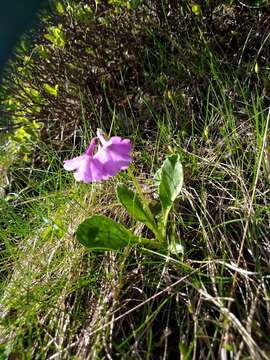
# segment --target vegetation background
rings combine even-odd
[[[22,38],[14,56],[7,66],[0,90],[1,111],[0,206],[0,270],[1,292],[0,321],[0,359],[218,359],[270,359],[269,229],[270,200],[269,105],[270,83],[270,7],[268,1],[258,0],[233,1],[119,0],[102,1],[82,0],[51,1],[51,10],[40,13],[40,23]],[[120,181],[130,183],[125,173],[103,183],[86,184],[76,183],[70,174],[63,170],[63,160],[83,152],[97,128],[132,140],[136,175],[149,199],[155,198],[152,176],[168,154],[174,152],[180,155],[184,170],[184,187],[171,216],[171,222],[175,222],[177,236],[185,246],[184,256],[166,256],[156,253],[144,253],[135,247],[121,252],[92,253],[83,248],[74,237],[74,232],[81,221],[93,214],[105,214],[133,228],[139,234],[150,236],[144,226],[131,220],[121,207],[115,193],[115,185]]]

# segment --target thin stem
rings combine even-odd
[[[133,183],[142,202],[144,207],[144,209],[147,214],[147,215],[151,221],[152,225],[152,227],[151,229],[155,235],[158,240],[161,240],[157,225],[155,220],[153,214],[148,205],[148,203],[138,182],[131,169],[131,166],[130,166],[127,171],[128,171],[128,175],[129,175]]]
[[[161,232],[161,236],[164,242],[166,242],[167,238],[167,225],[169,213],[170,212],[170,208],[168,208],[162,211],[162,213],[163,215],[160,223],[159,226]]]

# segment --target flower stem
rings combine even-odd
[[[162,210],[162,217],[159,228],[160,228],[161,236],[163,241],[166,242],[167,238],[167,226],[168,218],[170,210],[170,208],[166,208],[168,209]]]
[[[148,205],[148,203],[138,182],[131,169],[131,166],[130,166],[127,171],[128,171],[128,175],[129,175],[134,185],[141,200],[143,204],[144,209],[147,214],[148,217],[151,222],[152,226],[151,229],[155,235],[158,240],[162,240],[160,236],[158,228],[154,217],[153,214]]]

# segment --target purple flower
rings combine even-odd
[[[131,145],[130,140],[121,138],[117,136],[114,136],[108,140],[105,139],[103,132],[99,129],[97,129],[97,138],[92,139],[85,153],[81,156],[73,158],[74,159],[64,161],[64,168],[67,170],[74,171],[74,176],[77,181],[82,181],[86,183],[102,180],[105,180],[117,174],[121,170],[127,169],[132,159],[131,154]],[[101,144],[95,154],[93,153],[96,147],[99,139]]]

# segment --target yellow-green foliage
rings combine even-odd
[[[30,106],[23,112],[21,108],[19,100],[17,100],[10,95],[7,99],[3,101],[5,108],[9,111],[13,112],[14,116],[12,117],[14,129],[8,136],[9,144],[9,151],[11,156],[12,156],[19,152],[23,154],[23,159],[28,161],[28,156],[31,151],[32,145],[37,141],[38,137],[39,131],[42,126],[41,124],[34,120],[30,121],[28,120],[27,115],[33,113],[31,112],[39,113],[40,109],[38,105],[34,105],[36,99],[42,99],[38,91],[29,87],[25,87],[21,92],[21,96],[26,96],[30,104],[32,100],[32,106]]]
[[[64,48],[66,42],[65,37],[62,31],[62,24],[59,24],[59,25],[55,27],[51,27],[48,29],[48,33],[44,35],[44,38],[48,40],[52,43],[53,47],[57,49],[58,48]]]
[[[115,5],[116,11],[124,8],[129,9],[135,9],[141,4],[141,0],[109,0],[109,4]]]

